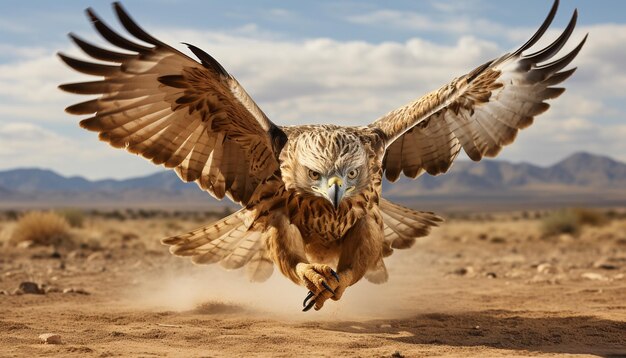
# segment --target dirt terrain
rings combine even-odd
[[[276,272],[266,284],[251,284],[241,271],[226,272],[218,266],[195,266],[186,259],[171,256],[158,239],[199,226],[202,220],[190,218],[164,218],[130,219],[87,217],[82,228],[72,228],[73,244],[50,246],[9,245],[8,240],[17,223],[11,220],[0,221],[0,291],[0,300],[0,356],[136,356],[233,357],[237,356],[394,357],[446,356],[626,356],[626,219],[615,219],[601,227],[585,227],[579,236],[564,234],[543,238],[540,220],[507,214],[478,218],[451,218],[428,237],[420,239],[411,250],[397,251],[386,260],[390,275],[388,284],[376,285],[363,281],[348,289],[341,302],[328,302],[320,312],[301,312],[306,290],[293,284]],[[24,281],[36,282],[45,294],[20,294],[15,290]],[[60,335],[63,344],[41,344],[38,335],[51,332]]]

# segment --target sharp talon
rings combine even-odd
[[[314,305],[315,304],[315,300],[312,300],[312,301],[308,303],[308,305],[301,311],[305,312],[309,311]]]
[[[326,282],[322,281],[322,285],[329,291],[334,295],[335,293],[333,289],[331,289],[331,288]]]
[[[331,269],[331,273],[333,276],[337,281],[338,282],[340,281],[339,276],[335,271]]]
[[[307,301],[311,299],[313,296],[314,298],[314,293],[311,291],[309,291],[303,302],[303,307],[306,307],[307,305]]]

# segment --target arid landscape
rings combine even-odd
[[[276,272],[266,284],[250,284],[241,270],[228,272],[217,266],[195,266],[186,259],[171,256],[158,240],[216,219],[221,213],[179,213],[141,210],[91,211],[66,210],[52,215],[63,220],[56,233],[42,240],[37,227],[52,219],[39,216],[24,232],[25,212],[3,211],[0,223],[0,351],[2,356],[178,356],[231,357],[235,356],[398,357],[440,356],[626,356],[626,216],[621,209],[581,210],[447,215],[447,222],[409,250],[398,250],[386,260],[391,279],[383,286],[362,281],[349,289],[340,302],[330,302],[320,311],[301,312],[305,289],[294,285]],[[49,333],[60,335],[61,344],[42,344],[39,335]]]
[[[37,1],[0,3],[0,357],[589,357],[626,358],[626,72],[626,1],[490,1],[427,0],[423,1]],[[368,268],[372,280],[382,280],[378,236],[384,236],[383,255],[411,243],[438,219],[384,203],[380,197],[410,209],[435,212],[445,220],[428,235],[383,259],[390,277],[384,285],[362,280],[342,291]],[[290,282],[277,268],[265,283],[251,282],[248,277],[266,278],[273,261],[294,271],[314,291],[342,299],[325,301],[321,310],[310,309],[308,289]],[[195,265],[189,257],[175,257],[161,241],[171,236],[171,250],[213,265]],[[310,264],[342,262],[335,267],[297,264],[308,254]],[[210,225],[244,207],[245,213]],[[289,218],[274,215],[284,209]]]

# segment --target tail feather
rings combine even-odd
[[[239,242],[237,246],[220,261],[221,266],[227,269],[237,269],[242,267],[252,259],[252,258],[262,247],[261,233],[257,231],[254,231],[245,236],[245,238]]]
[[[192,262],[199,264],[210,264],[219,262],[225,269],[238,269],[247,264],[253,266],[247,270],[253,281],[263,281],[270,277],[273,270],[273,264],[266,255],[261,232],[250,230],[250,224],[246,217],[245,208],[213,224],[199,228],[188,233],[164,239],[162,243],[170,246],[170,252],[175,255],[182,256],[191,256]]]
[[[266,250],[257,251],[250,261],[247,265],[247,274],[250,280],[254,282],[262,282],[267,280],[272,275],[274,267],[273,263],[270,258]]]
[[[438,226],[444,219],[431,212],[424,212],[412,210],[393,203],[385,199],[381,199],[380,204],[380,208],[382,213],[384,224],[385,241],[389,243],[392,248],[403,249],[413,246],[417,237],[422,237],[428,235],[432,227]]]
[[[191,256],[184,253],[187,251],[193,251],[193,250],[209,243],[213,240],[220,237],[233,229],[243,223],[240,212],[238,211],[219,221],[210,225],[204,226],[194,230],[188,233],[167,238],[162,240],[162,244],[171,245],[173,246],[169,249],[173,254],[181,256]]]
[[[393,234],[385,238],[389,240],[387,243],[391,249],[399,249],[410,248],[415,243],[416,239],[414,235],[410,232],[408,233],[404,230],[396,225],[396,222],[388,217],[383,216],[384,224],[392,228]]]
[[[219,262],[233,252],[244,239],[248,233],[248,229],[242,223],[240,225],[218,238],[213,240],[210,242],[191,251],[187,251],[184,253],[188,256],[192,256],[192,262],[199,264],[209,264]]]

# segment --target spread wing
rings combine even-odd
[[[96,30],[109,42],[123,52],[112,51],[98,47],[70,34],[71,39],[91,58],[109,63],[86,62],[59,53],[60,58],[72,68],[80,72],[101,77],[98,81],[60,85],[61,90],[81,94],[98,94],[99,98],[69,106],[66,111],[73,114],[94,116],[80,121],[81,126],[89,130],[99,132],[99,138],[113,146],[141,155],[156,164],[175,169],[181,179],[188,182],[195,181],[200,187],[219,199],[227,195],[236,202],[245,204],[260,183],[279,169],[277,155],[287,139],[285,134],[267,118],[236,80],[212,57],[194,46],[188,45],[192,52],[200,59],[200,63],[149,35],[132,20],[118,2],[113,6],[123,27],[142,44],[129,40],[115,32],[89,8],[87,13]]]
[[[387,146],[383,164],[386,178],[392,181],[397,180],[401,172],[412,179],[425,171],[432,175],[447,172],[462,147],[472,160],[477,161],[485,157],[495,157],[504,146],[513,142],[519,130],[532,124],[533,117],[546,111],[549,107],[545,100],[556,98],[564,92],[564,88],[554,87],[571,76],[575,68],[562,71],[576,56],[584,44],[586,37],[568,54],[556,60],[551,60],[568,40],[576,24],[577,14],[576,10],[563,33],[550,45],[532,54],[523,54],[541,38],[551,23],[558,8],[557,0],[543,24],[530,40],[517,50],[486,63],[467,74],[454,80],[449,84],[403,107],[389,113],[371,124],[371,128],[382,131],[387,140]]]

